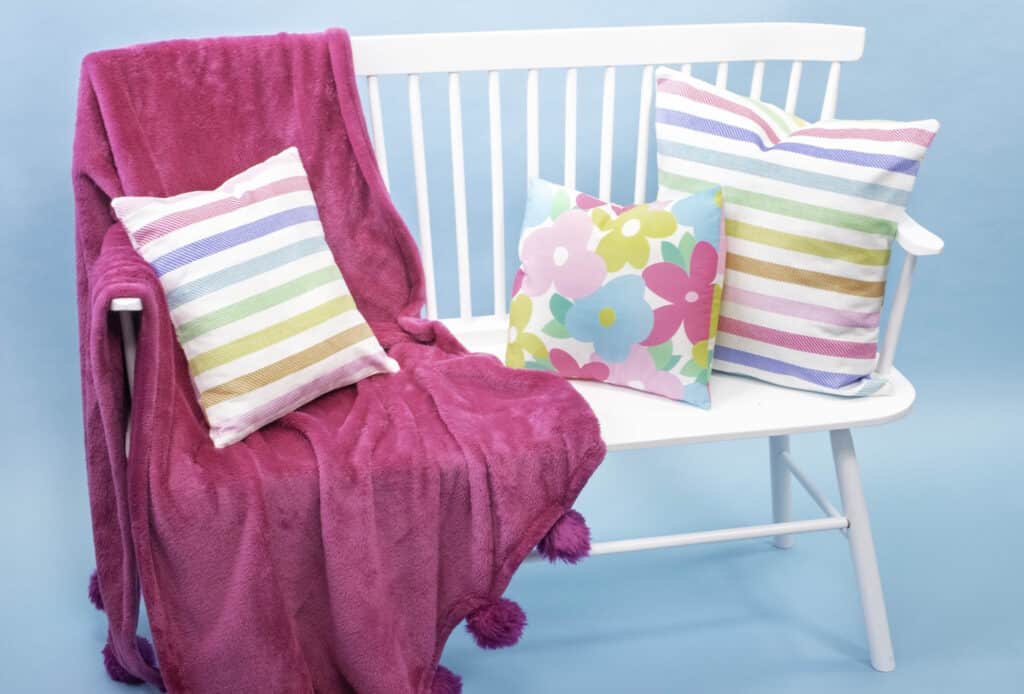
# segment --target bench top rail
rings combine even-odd
[[[865,28],[841,25],[798,23],[731,23],[724,24],[681,25],[417,34],[378,35],[353,38],[355,70],[358,75],[379,75],[442,72],[615,66],[738,61],[856,61],[863,55]]]

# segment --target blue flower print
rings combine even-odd
[[[580,341],[593,343],[596,352],[604,360],[611,363],[622,362],[628,357],[632,346],[642,341],[650,334],[654,324],[653,310],[645,299],[645,285],[641,276],[632,275],[616,278],[589,295],[576,301],[566,314],[566,326],[572,337]]]

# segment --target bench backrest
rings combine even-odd
[[[780,61],[790,65],[784,108],[793,113],[797,102],[805,62],[829,63],[820,114],[824,120],[835,115],[841,63],[859,60],[863,50],[865,29],[851,26],[785,23],[755,23],[370,36],[352,38],[356,75],[366,76],[366,101],[376,156],[386,184],[389,174],[380,83],[382,75],[406,75],[419,242],[425,269],[428,317],[438,317],[431,216],[431,201],[426,157],[421,74],[448,73],[450,159],[458,292],[459,318],[469,320],[474,316],[471,289],[464,133],[460,74],[470,72],[487,72],[489,142],[470,141],[468,154],[476,161],[490,161],[493,311],[486,315],[506,315],[505,201],[508,193],[502,153],[510,147],[525,147],[525,171],[516,171],[515,189],[522,191],[525,177],[539,174],[542,117],[550,128],[564,129],[564,184],[575,188],[577,168],[577,111],[597,113],[597,109],[578,109],[578,70],[603,67],[598,187],[597,196],[611,199],[613,157],[623,154],[614,147],[616,68],[641,65],[635,153],[634,201],[643,201],[647,193],[654,67],[663,64],[678,66],[688,72],[692,64],[717,63],[716,84],[726,86],[732,63],[753,63],[749,91],[730,84],[731,88],[761,98],[767,61]],[[526,70],[525,141],[521,143],[503,143],[501,72]],[[546,114],[539,101],[540,71],[564,71],[565,106]],[[564,115],[564,123],[552,122]]]

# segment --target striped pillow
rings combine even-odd
[[[714,369],[748,375],[785,386],[850,396],[870,395],[881,391],[886,382],[873,374],[887,268],[897,222],[902,216],[921,161],[938,128],[938,121],[825,121],[812,125],[770,104],[737,95],[666,67],[657,71],[656,128],[658,152],[659,198],[677,197],[721,184],[724,189],[727,242],[726,274]]]
[[[163,287],[177,336],[186,356],[196,392],[209,424],[211,438],[218,449],[238,441],[252,432],[325,393],[378,373],[396,373],[398,364],[386,355],[356,306],[325,240],[315,201],[297,149],[292,147],[226,181],[217,190],[191,192],[167,198],[122,197],[112,200],[113,209],[124,226],[135,249],[154,269]]]

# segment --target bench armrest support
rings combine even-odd
[[[134,391],[135,366],[137,352],[136,331],[132,313],[142,313],[143,307],[141,299],[136,297],[120,297],[111,300],[110,311],[118,313],[120,322],[122,344],[128,388],[129,398],[133,397]],[[131,419],[129,416],[125,438],[125,448],[126,458],[130,449],[131,429]]]
[[[907,214],[898,224],[897,240],[906,253],[897,285],[893,294],[890,314],[876,369],[877,374],[884,376],[891,371],[909,297],[917,256],[937,255],[943,251],[944,243],[942,239],[919,224]]]

